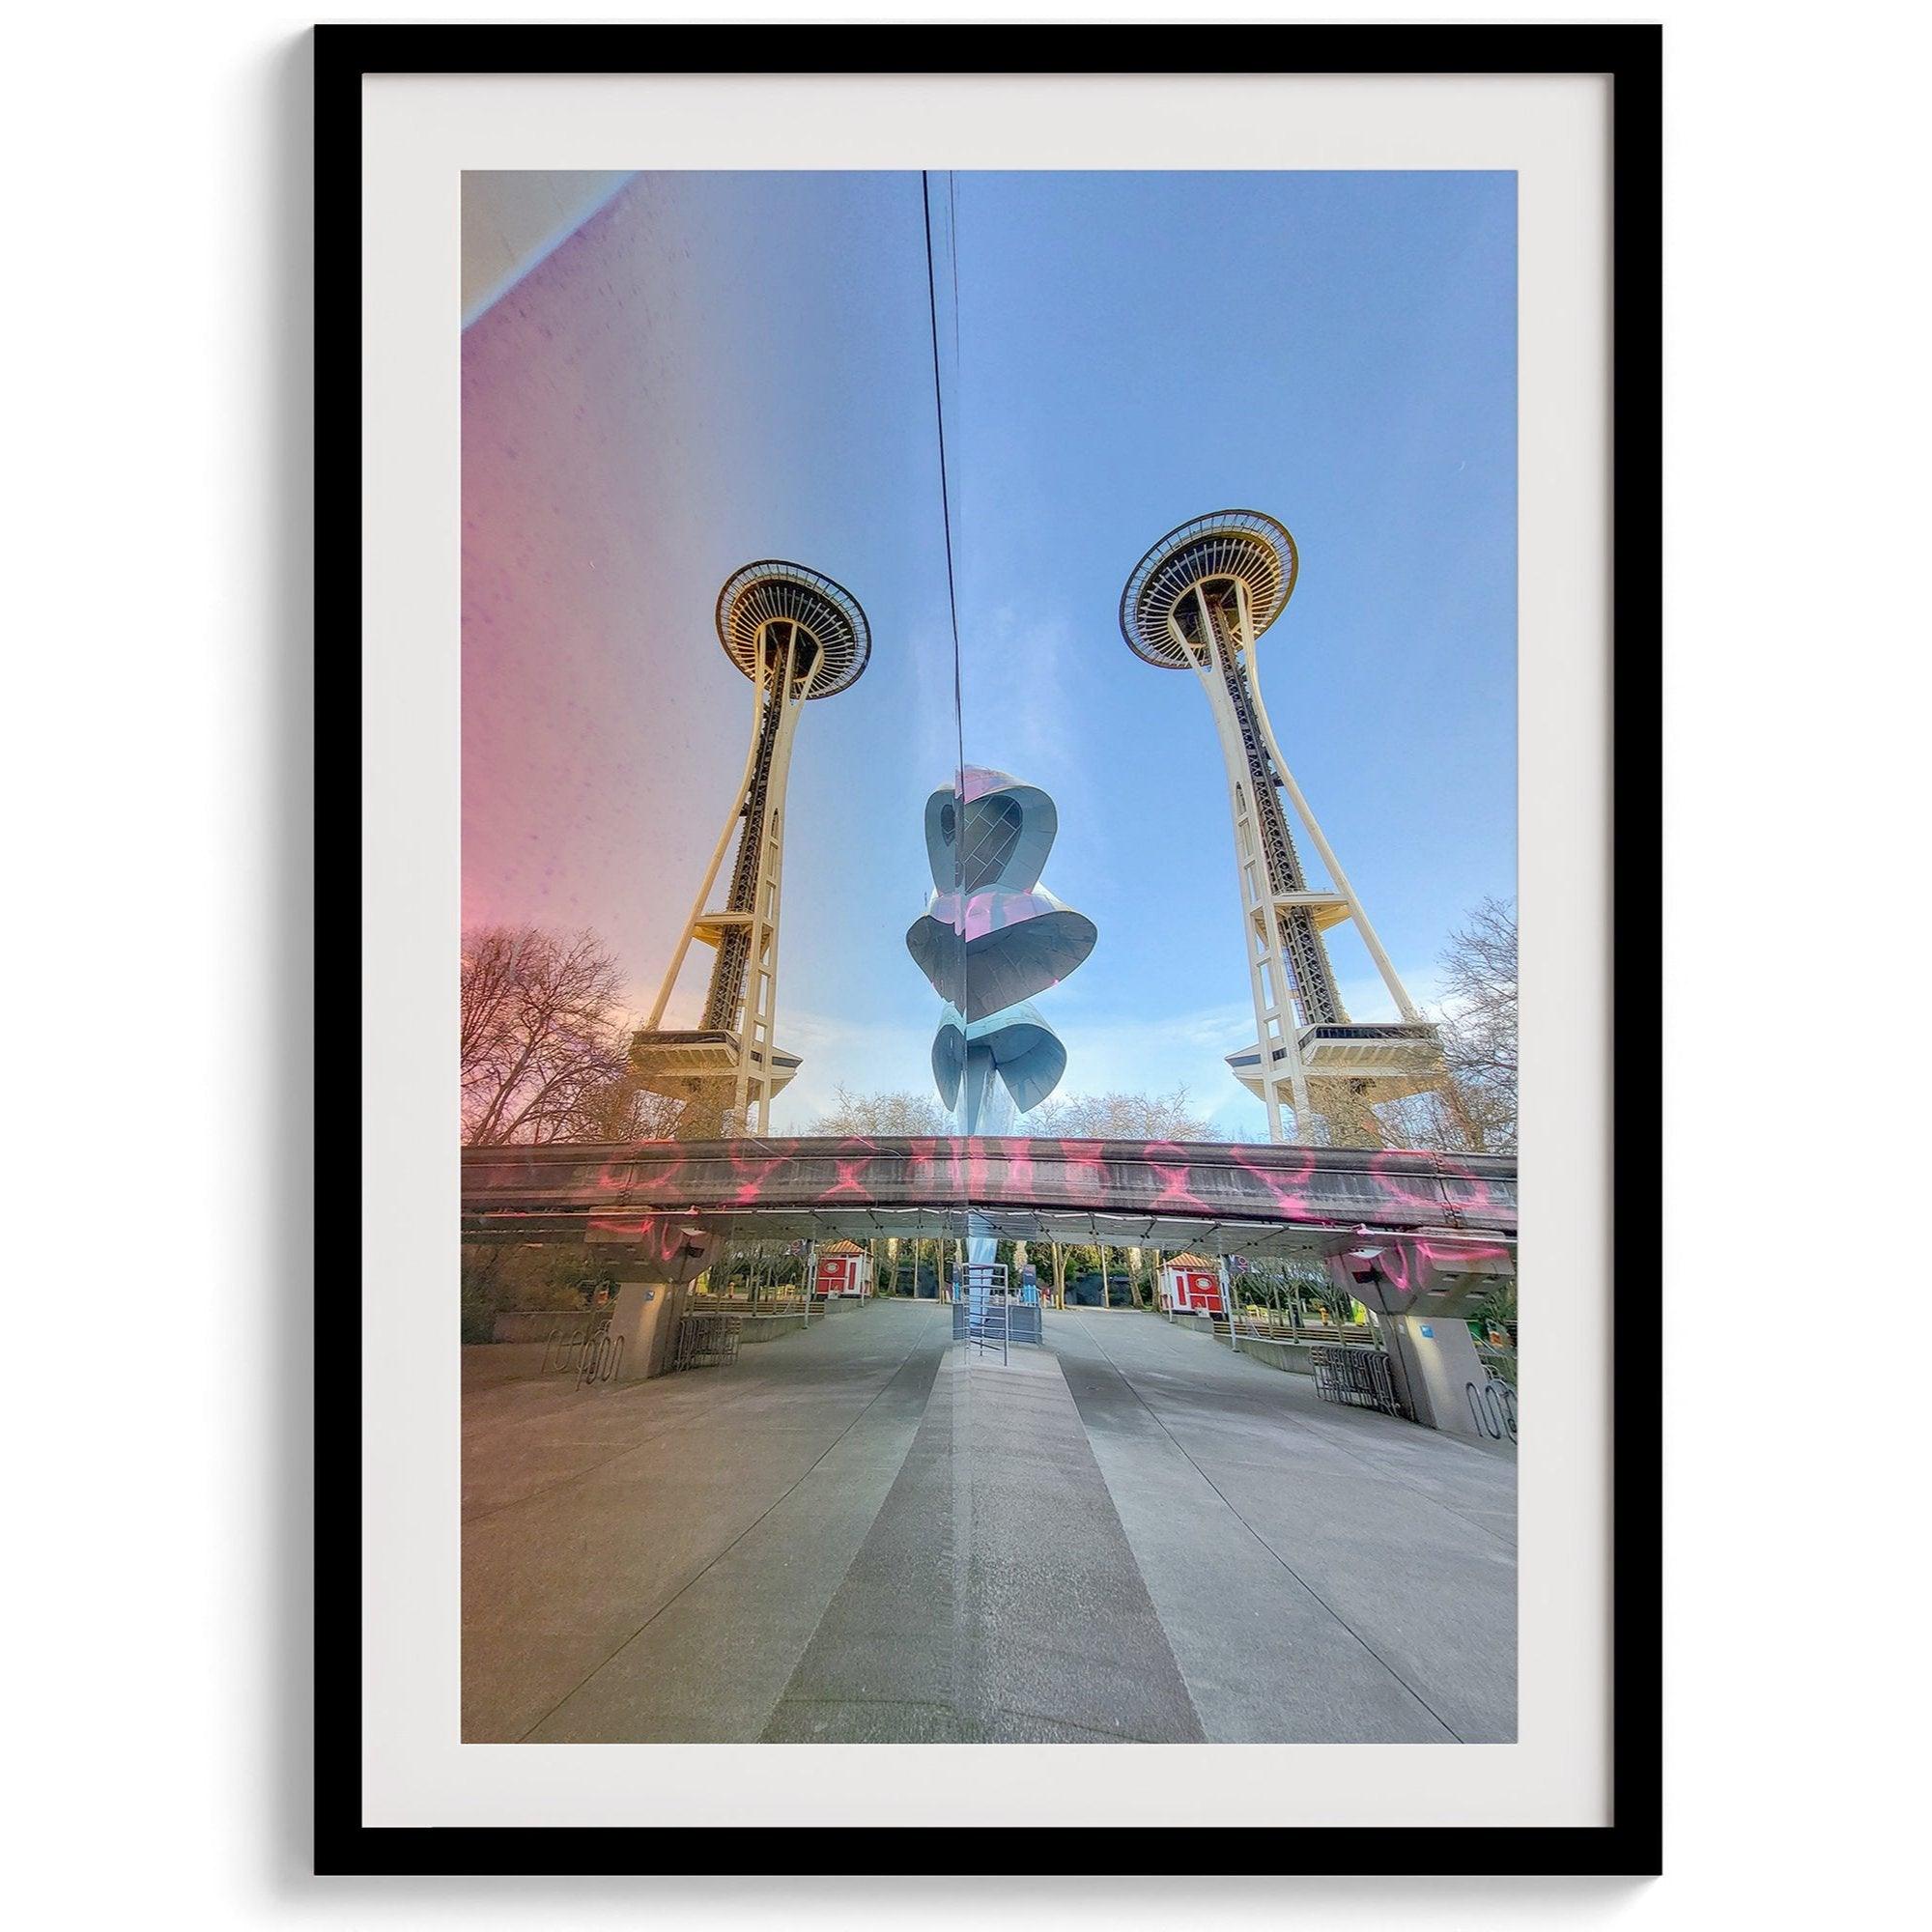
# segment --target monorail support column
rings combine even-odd
[[[1445,1269],[1425,1244],[1399,1238],[1329,1259],[1332,1277],[1378,1316],[1397,1395],[1419,1425],[1484,1442],[1490,1438],[1478,1420],[1477,1405],[1488,1378],[1463,1311],[1468,1293],[1488,1279],[1452,1265]]]
[[[689,1289],[660,1280],[621,1280],[613,1300],[609,1335],[623,1348],[614,1378],[620,1381],[636,1381],[667,1373],[670,1363],[670,1346]]]
[[[1382,1321],[1393,1367],[1402,1382],[1414,1418],[1424,1426],[1477,1439],[1486,1439],[1470,1405],[1468,1390],[1481,1391],[1489,1380],[1465,1321],[1454,1314],[1389,1312]]]

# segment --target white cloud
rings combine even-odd
[[[801,1011],[781,1012],[779,1029],[780,1044],[802,1057],[800,1070],[773,1105],[774,1131],[788,1133],[806,1133],[814,1119],[831,1107],[840,1085],[857,1094],[928,1090],[932,1033],[939,1015],[935,1002],[932,1027],[840,1018]]]
[[[959,747],[955,706],[956,691],[952,640],[950,631],[914,626],[909,640],[915,696],[912,724],[916,744],[914,754],[917,769],[942,774],[951,773],[958,762]]]
[[[1069,1065],[1064,1093],[1163,1093],[1184,1084],[1194,1108],[1225,1130],[1257,1129],[1265,1122],[1262,1104],[1237,1084],[1225,1058],[1255,1042],[1255,1026],[1252,1004],[1244,999],[1182,1011],[1138,1015],[1099,1014],[1056,1016],[1056,1024],[1068,1048]],[[1352,1016],[1370,1021],[1396,1018],[1395,1006],[1378,976],[1341,982],[1343,1003]],[[1431,967],[1401,973],[1410,996],[1427,1011],[1437,995],[1438,972]]]
[[[1178,1011],[1127,1015],[1071,1011],[1049,1015],[1068,1049],[1068,1068],[1062,1094],[1116,1093],[1163,1094],[1184,1085],[1193,1107],[1225,1132],[1259,1132],[1265,1122],[1263,1108],[1234,1078],[1225,1058],[1255,1040],[1252,1005],[1242,1000]],[[922,1022],[871,1020],[789,1009],[781,1017],[780,1043],[802,1058],[801,1069],[774,1105],[774,1129],[800,1134],[832,1106],[839,1085],[855,1093],[927,1092],[932,1027]],[[1378,977],[1343,980],[1340,989],[1350,1014],[1367,1020],[1393,1019],[1395,1009]],[[1433,1011],[1439,997],[1439,973],[1434,966],[1403,972],[1404,983],[1425,1011]],[[696,1025],[702,991],[679,991],[666,1014],[668,1027]]]
[[[1042,616],[1036,611],[1001,605],[975,622],[971,663],[963,689],[966,762],[1009,770],[1022,779],[1037,782],[1041,771],[1053,772],[1056,796],[1071,786],[1076,790],[1084,757],[1091,755],[1092,746],[1079,743],[1065,670],[1072,644],[1072,626],[1065,615]]]

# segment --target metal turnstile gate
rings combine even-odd
[[[1004,1365],[1008,1361],[1010,1324],[1007,1266],[1003,1264],[961,1264],[955,1271],[955,1339],[963,1339],[969,1348],[983,1355],[996,1349]]]

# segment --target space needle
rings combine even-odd
[[[794,1075],[801,1061],[775,1044],[786,785],[795,732],[806,701],[837,696],[858,681],[869,658],[870,633],[863,609],[846,589],[816,571],[789,561],[764,560],[744,565],[724,582],[716,604],[716,631],[726,655],[753,685],[752,740],[741,779],[647,1023],[634,1037],[630,1058],[645,1089],[687,1100],[702,1129],[726,1135],[769,1132],[770,1102]],[[660,1024],[693,941],[716,949],[700,1024],[691,1030],[666,1030]],[[709,904],[734,832],[739,837],[724,904]]]
[[[1226,510],[1199,517],[1172,530],[1148,552],[1128,578],[1119,609],[1122,631],[1132,651],[1151,665],[1195,672],[1207,696],[1226,764],[1256,1036],[1255,1044],[1226,1058],[1237,1080],[1264,1102],[1270,1139],[1319,1143],[1340,1132],[1379,1140],[1376,1103],[1448,1087],[1437,1035],[1410,998],[1287,762],[1269,722],[1252,662],[1255,643],[1287,608],[1297,579],[1298,559],[1293,536],[1277,519],[1253,510]],[[1353,1024],[1343,1007],[1323,935],[1352,920],[1400,1016],[1391,1024]],[[1326,888],[1309,884],[1292,829],[1298,822],[1327,873]]]

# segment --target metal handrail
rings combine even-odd
[[[671,1370],[678,1373],[701,1365],[720,1365],[736,1360],[744,1321],[764,1318],[741,1313],[707,1310],[687,1310],[680,1318],[672,1348]]]
[[[1406,1412],[1395,1388],[1387,1355],[1378,1349],[1318,1344],[1310,1350],[1317,1399],[1344,1406],[1372,1408],[1398,1416]]]
[[[1002,1264],[965,1264],[955,1271],[955,1293],[964,1290],[965,1326],[964,1343],[983,1355],[997,1339],[1003,1364],[1009,1364],[1010,1298],[1007,1266]]]
[[[1310,1321],[1296,1319],[1291,1312],[1263,1306],[1258,1317],[1243,1310],[1232,1317],[1240,1339],[1354,1347],[1380,1346],[1372,1323],[1358,1322]],[[1216,1333],[1223,1331],[1231,1318],[1226,1311],[1207,1311]]]

